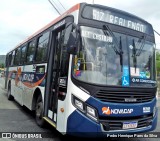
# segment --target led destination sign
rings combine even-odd
[[[86,6],[82,14],[82,15],[84,18],[96,20],[105,22],[121,26],[132,29],[133,30],[134,30],[145,33],[149,32],[150,31],[146,31],[151,27],[150,24],[146,24],[148,23],[134,16],[127,13],[121,11],[117,11],[113,9],[108,9],[106,10],[93,7],[87,6]]]

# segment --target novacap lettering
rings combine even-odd
[[[26,81],[33,82],[34,78],[34,74],[24,74],[22,80],[22,81]]]
[[[131,114],[133,111],[133,109],[111,109],[111,114]]]

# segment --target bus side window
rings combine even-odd
[[[12,54],[11,66],[15,65],[14,64],[15,53],[15,49],[12,53]]]
[[[16,51],[15,56],[14,63],[15,65],[19,65],[20,64],[20,60],[21,50],[19,47]]]
[[[44,74],[45,72],[45,66],[44,65],[42,66],[37,66],[36,69],[36,73],[39,73]]]
[[[47,59],[47,54],[48,46],[49,36],[49,32],[48,32],[44,34],[38,38],[38,45],[36,51],[36,62],[46,61]]]
[[[24,64],[24,63],[26,60],[26,45],[22,47],[21,50],[21,59],[19,60],[21,60],[20,64]]]
[[[6,55],[5,63],[5,67],[8,67],[9,65],[9,54]]]
[[[34,40],[30,42],[27,50],[27,59],[26,63],[32,63],[34,59],[35,49],[35,42],[36,44],[35,40]]]
[[[65,37],[63,35],[65,34],[63,30],[62,32],[62,40],[61,38],[62,41],[61,46],[62,50],[61,48],[62,52],[61,59],[61,72],[60,77],[64,77],[65,75],[65,78],[68,74],[69,59],[69,55],[67,51],[67,47],[66,44],[63,44],[63,41]]]
[[[9,54],[9,59],[8,66],[11,66],[12,57],[12,53]]]

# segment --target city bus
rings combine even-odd
[[[155,42],[154,31],[152,25],[146,21],[130,13],[106,6],[95,4],[79,3],[74,6],[47,25],[25,40],[7,53],[5,72],[5,87],[7,90],[8,99],[17,101],[21,105],[35,112],[36,122],[42,128],[47,122],[62,134],[68,134],[80,136],[105,136],[111,134],[125,134],[140,133],[152,131],[156,128],[157,122],[157,87],[155,61]]]

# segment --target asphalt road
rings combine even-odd
[[[63,136],[59,133],[51,126],[48,124],[47,123],[45,128],[41,128],[35,123],[34,114],[26,108],[24,107],[22,107],[14,101],[8,101],[7,98],[6,91],[2,88],[1,84],[2,80],[0,77],[0,136],[2,136],[1,132],[2,133],[7,133],[11,132],[16,134],[13,135],[18,135],[18,131],[22,137],[24,134],[24,138],[26,133],[31,133],[35,134],[35,133],[46,136],[46,138],[38,139],[13,139],[5,139],[0,138],[0,141],[22,141],[20,140],[29,141],[36,141],[34,140],[43,141],[58,141],[75,140],[75,141],[79,140],[86,141],[90,141],[88,140],[94,141],[98,140],[98,141],[102,140],[107,141],[105,140],[132,141],[156,141],[160,140],[160,138],[128,138],[107,138],[103,139],[95,138],[79,138],[68,136]],[[158,119],[158,124],[157,129],[153,132],[160,132],[160,119]],[[158,108],[160,105],[160,99],[159,97],[158,104]],[[159,111],[159,116],[160,114],[160,109]]]

